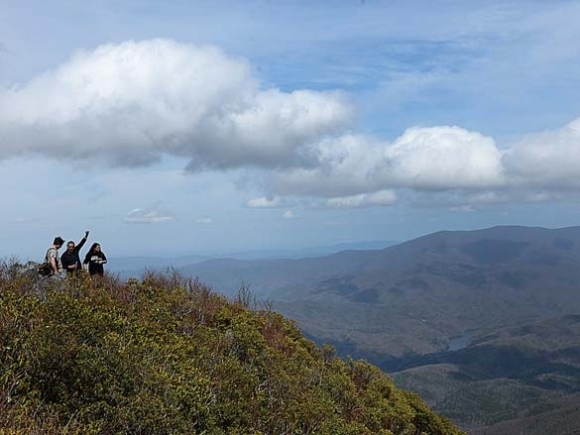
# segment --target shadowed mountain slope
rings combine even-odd
[[[454,352],[449,351],[398,360],[399,366],[393,376],[398,385],[416,391],[434,408],[450,417],[474,434],[500,435],[505,434],[550,434],[569,435],[580,433],[580,315],[572,315],[557,318],[543,319],[513,327],[501,329],[478,338],[465,348]]]

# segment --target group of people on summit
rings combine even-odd
[[[107,259],[105,255],[102,251],[99,243],[93,243],[84,258],[82,265],[80,259],[80,251],[86,242],[90,232],[86,231],[83,238],[76,245],[74,241],[68,241],[66,251],[59,257],[58,250],[64,245],[65,241],[61,236],[55,238],[52,245],[46,252],[44,263],[47,269],[46,275],[51,276],[58,276],[65,270],[68,276],[74,274],[78,271],[85,269],[91,275],[104,275],[104,267],[103,265],[107,263]]]

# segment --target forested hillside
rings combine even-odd
[[[420,356],[399,361],[402,366],[401,371],[390,373],[398,386],[418,392],[425,401],[473,435],[492,435],[515,434],[538,435],[575,435],[580,431],[580,314],[557,318],[549,318],[495,331],[479,337],[463,349]]]
[[[503,435],[506,427],[534,426],[534,434],[576,434],[580,429],[577,404],[580,393],[580,291],[580,227],[552,229],[511,226],[502,226],[474,231],[450,231],[435,233],[379,251],[345,251],[328,257],[292,260],[242,262],[226,260],[201,263],[181,269],[183,273],[198,276],[219,291],[234,291],[240,280],[249,283],[258,294],[273,301],[276,308],[295,321],[307,336],[320,343],[333,343],[340,355],[366,359],[391,374],[398,386],[417,392],[435,409],[471,433]],[[530,423],[530,418],[538,418],[542,423]]]
[[[296,322],[304,332],[321,341],[330,342],[352,354],[363,355],[386,371],[394,370],[387,361],[393,357],[400,358],[408,354],[427,354],[446,350],[450,340],[466,331],[480,331],[521,324],[538,318],[563,316],[580,312],[580,227],[553,229],[506,226],[474,231],[452,231],[435,233],[378,251],[346,251],[325,257],[294,260],[243,261],[215,260],[200,263],[179,269],[187,276],[198,277],[221,293],[233,293],[241,280],[250,284],[252,289],[262,298],[274,301],[276,308]]]
[[[233,302],[213,293],[203,284],[174,275],[150,275],[140,280],[119,281],[108,277],[100,281],[83,277],[40,287],[34,278],[22,275],[17,266],[3,264],[0,268],[0,434],[333,434],[408,434],[461,434],[449,421],[434,414],[417,395],[397,389],[389,378],[375,367],[365,362],[339,359],[330,347],[319,348],[303,337],[291,321],[269,310],[251,307],[251,295],[242,291]]]

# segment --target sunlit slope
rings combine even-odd
[[[268,310],[249,309],[250,295],[241,293],[236,301],[230,302],[200,284],[175,277],[148,276],[141,281],[117,282],[113,280],[69,280],[58,288],[41,289],[6,265],[0,272],[0,433],[5,434],[268,434],[461,434],[450,422],[434,414],[418,396],[397,389],[389,378],[375,367],[360,361],[344,361],[336,357],[330,348],[320,349],[307,339],[285,318]]]

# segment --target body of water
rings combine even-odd
[[[450,341],[447,350],[450,351],[455,351],[460,350],[468,346],[471,340],[473,335],[473,331],[467,331],[459,336],[453,337]]]

